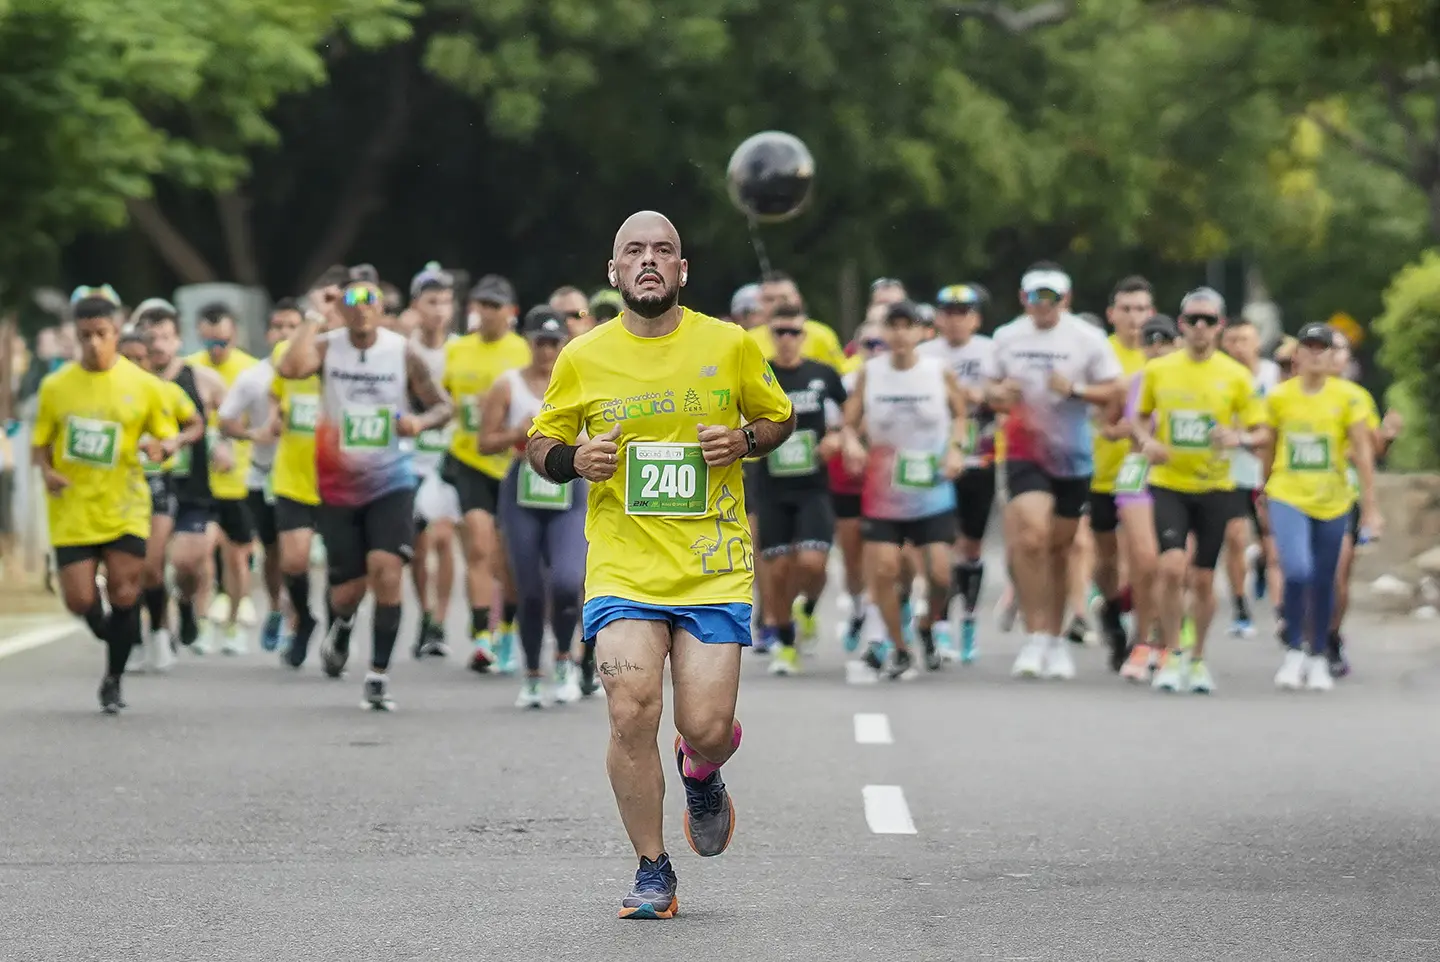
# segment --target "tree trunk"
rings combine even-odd
[[[131,200],[126,204],[131,217],[136,225],[180,278],[182,284],[212,283],[218,280],[218,275],[201,253],[174,226],[151,198]]]
[[[235,282],[252,287],[262,287],[263,283],[257,257],[250,218],[251,202],[238,185],[235,189],[218,194],[215,198],[221,226],[229,257],[232,276]]]

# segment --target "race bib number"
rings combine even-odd
[[[520,506],[533,509],[563,511],[568,510],[573,504],[573,487],[569,484],[558,484],[543,477],[527,463],[521,463],[519,468],[517,494],[517,502]]]
[[[348,450],[373,451],[386,449],[390,446],[394,425],[394,412],[390,407],[351,407],[344,410],[342,418],[342,448]]]
[[[898,451],[896,455],[894,484],[899,488],[922,489],[934,487],[939,476],[939,459],[935,454],[927,452]]]
[[[961,439],[961,450],[964,455],[971,456],[977,453],[979,449],[980,431],[978,421],[969,418],[965,423],[964,435]]]
[[[318,395],[299,394],[291,396],[286,428],[290,432],[314,435],[318,419],[320,403]]]
[[[1175,448],[1190,449],[1201,449],[1211,447],[1211,431],[1215,423],[1211,415],[1190,411],[1172,411],[1169,416],[1169,431],[1170,445]]]
[[[709,467],[705,464],[699,443],[632,442],[626,446],[625,508],[628,515],[682,517],[700,517],[706,513],[708,501]]]
[[[477,395],[468,402],[462,405],[461,411],[462,426],[467,433],[478,433],[481,426],[481,397]]]
[[[1290,471],[1299,472],[1329,472],[1332,467],[1330,440],[1327,436],[1311,434],[1286,434],[1286,443],[1288,454],[1287,464]]]
[[[150,459],[143,446],[138,451],[140,463],[143,471],[147,476],[156,476],[160,475],[164,472],[165,468],[164,463],[158,463]],[[145,438],[141,438],[142,442],[148,440],[148,436]]]
[[[190,476],[193,457],[193,451],[192,446],[186,445],[177,452],[170,464],[170,473],[173,478],[184,478]]]
[[[1115,494],[1139,494],[1144,492],[1149,468],[1149,463],[1143,455],[1136,453],[1126,454],[1115,480]]]
[[[795,430],[786,441],[767,456],[767,466],[769,474],[774,477],[786,477],[813,475],[817,469],[816,455],[817,439],[815,430]]]
[[[66,461],[102,468],[113,468],[117,461],[121,427],[118,423],[75,416],[69,416],[67,420],[63,457]]]
[[[1346,472],[1346,481],[1350,490],[1358,493],[1360,489],[1360,481],[1358,472],[1353,465],[1348,465]]]
[[[419,433],[416,439],[417,450],[426,453],[445,453],[449,448],[452,440],[453,430],[449,424],[444,427],[426,430]]]

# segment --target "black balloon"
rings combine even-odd
[[[809,196],[814,176],[814,159],[804,143],[793,135],[778,131],[765,131],[749,137],[732,153],[727,170],[728,191],[732,202],[743,212],[760,222],[781,222],[796,216],[803,208]]]

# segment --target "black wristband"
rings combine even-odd
[[[578,479],[579,475],[574,466],[574,462],[578,449],[577,445],[556,445],[547,454],[545,460],[545,473],[551,481],[562,484]]]

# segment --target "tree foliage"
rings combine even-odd
[[[1440,368],[1440,252],[1432,250],[1398,273],[1385,295],[1385,312],[1375,323],[1375,329],[1382,339],[1381,360],[1394,377],[1399,397],[1408,404],[1409,434],[1418,441],[1414,456],[1419,460],[1433,462],[1440,449],[1440,378],[1435,377]]]

